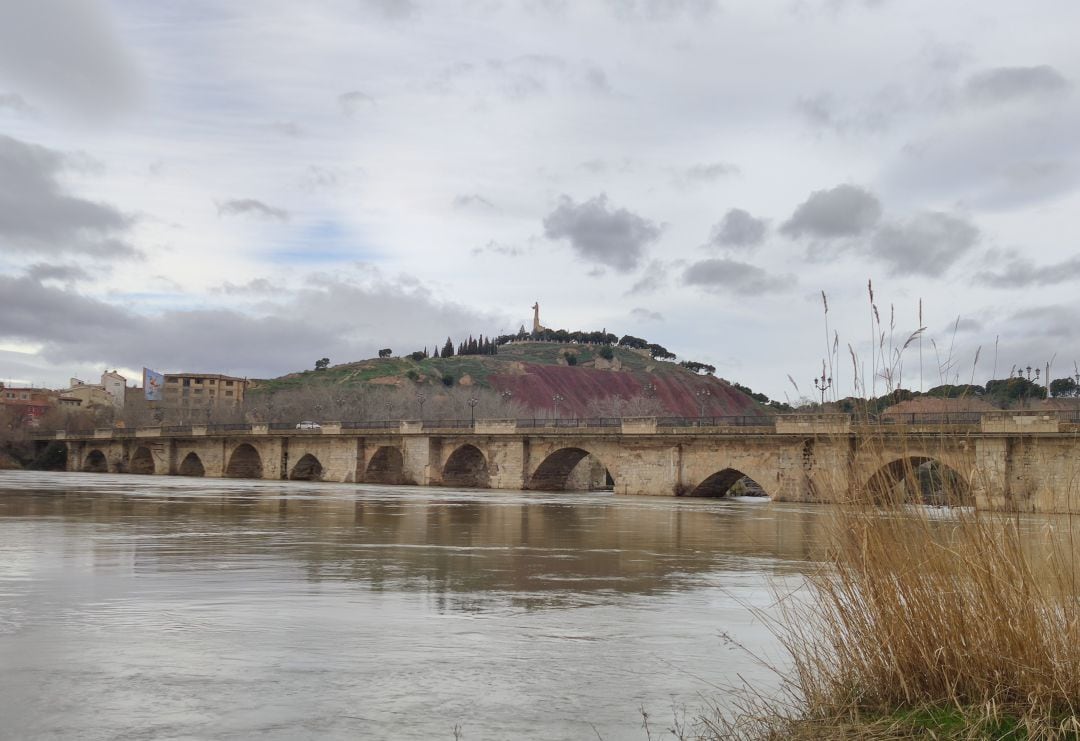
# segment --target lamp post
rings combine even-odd
[[[821,398],[821,405],[823,408],[825,401],[825,395],[827,391],[833,385],[833,379],[826,376],[825,365],[823,360],[822,375],[818,378],[814,378],[813,382],[816,389],[820,392]]]
[[[386,418],[387,422],[390,422],[392,402],[386,402],[385,406],[386,410]]]
[[[1028,385],[1023,388],[1021,400],[1022,408],[1028,408],[1030,395],[1030,383],[1037,383],[1040,377],[1040,371],[1037,367],[1033,369],[1030,365],[1016,369],[1016,378],[1028,381]]]
[[[466,401],[470,408],[470,426],[475,428],[475,407],[479,402],[479,398],[471,397]]]
[[[558,417],[558,406],[561,401],[564,401],[564,397],[557,393],[552,395],[552,399],[554,410],[554,418],[557,423]]]
[[[699,418],[703,418],[705,405],[708,398],[711,397],[711,391],[706,388],[698,390],[696,393],[699,401]]]
[[[419,408],[419,414],[421,421],[424,419],[423,412],[423,407],[426,400],[426,395],[422,393],[417,393],[416,398]]]

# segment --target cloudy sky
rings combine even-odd
[[[467,334],[515,332],[539,300],[546,326],[640,335],[779,399],[809,393],[827,348],[821,292],[829,297],[829,330],[839,337],[837,389],[852,392],[851,345],[869,385],[871,336],[867,283],[871,278],[882,324],[895,315],[894,343],[902,344],[924,310],[923,385],[985,378],[1053,361],[1054,376],[1071,374],[1080,354],[1080,136],[1080,56],[1074,51],[1080,4],[1067,0],[931,2],[927,0],[334,0],[237,2],[109,0],[38,0],[0,3],[0,380],[61,386],[69,376],[95,377],[102,369],[223,372],[257,377],[372,356],[382,346],[403,353]],[[903,356],[904,385],[919,388],[919,353],[915,344]]]

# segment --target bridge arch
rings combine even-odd
[[[613,488],[615,482],[609,468],[594,454],[587,450],[577,447],[569,447],[556,450],[547,456],[534,471],[527,482],[527,488],[539,490],[566,490],[570,488],[583,488],[589,490],[596,490]]]
[[[155,464],[151,450],[145,446],[139,446],[132,455],[127,466],[129,473],[136,474],[151,475],[155,473]]]
[[[178,475],[184,476],[199,477],[205,476],[205,468],[200,457],[194,451],[190,451],[183,459],[178,469]]]
[[[759,482],[736,468],[729,467],[710,475],[683,496],[710,498],[722,498],[732,496],[770,496]]]
[[[307,453],[301,457],[293,467],[289,475],[289,480],[318,481],[322,479],[324,469],[320,461],[312,453]]]
[[[108,473],[108,462],[104,453],[98,449],[93,449],[87,454],[81,470],[85,472],[102,473]]]
[[[444,485],[466,488],[487,488],[491,485],[487,461],[483,453],[476,446],[469,444],[464,444],[454,450],[447,459],[443,467],[442,477]]]
[[[225,478],[263,478],[263,466],[261,457],[256,449],[248,443],[242,443],[235,448],[229,458],[225,471]]]
[[[880,504],[920,504],[962,506],[969,506],[974,503],[969,482],[961,473],[936,458],[925,456],[908,456],[894,460],[878,469],[867,481],[863,490],[872,502]]]
[[[387,484],[401,484],[404,480],[404,460],[400,449],[394,446],[381,446],[376,451],[367,465],[363,479],[366,483]]]

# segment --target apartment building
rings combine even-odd
[[[163,406],[178,409],[221,409],[242,404],[248,384],[247,379],[218,374],[196,373],[166,373],[163,396]]]

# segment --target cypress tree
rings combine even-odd
[[[442,357],[445,358],[453,357],[455,353],[453,344],[451,339],[448,336],[446,343],[443,348]]]

